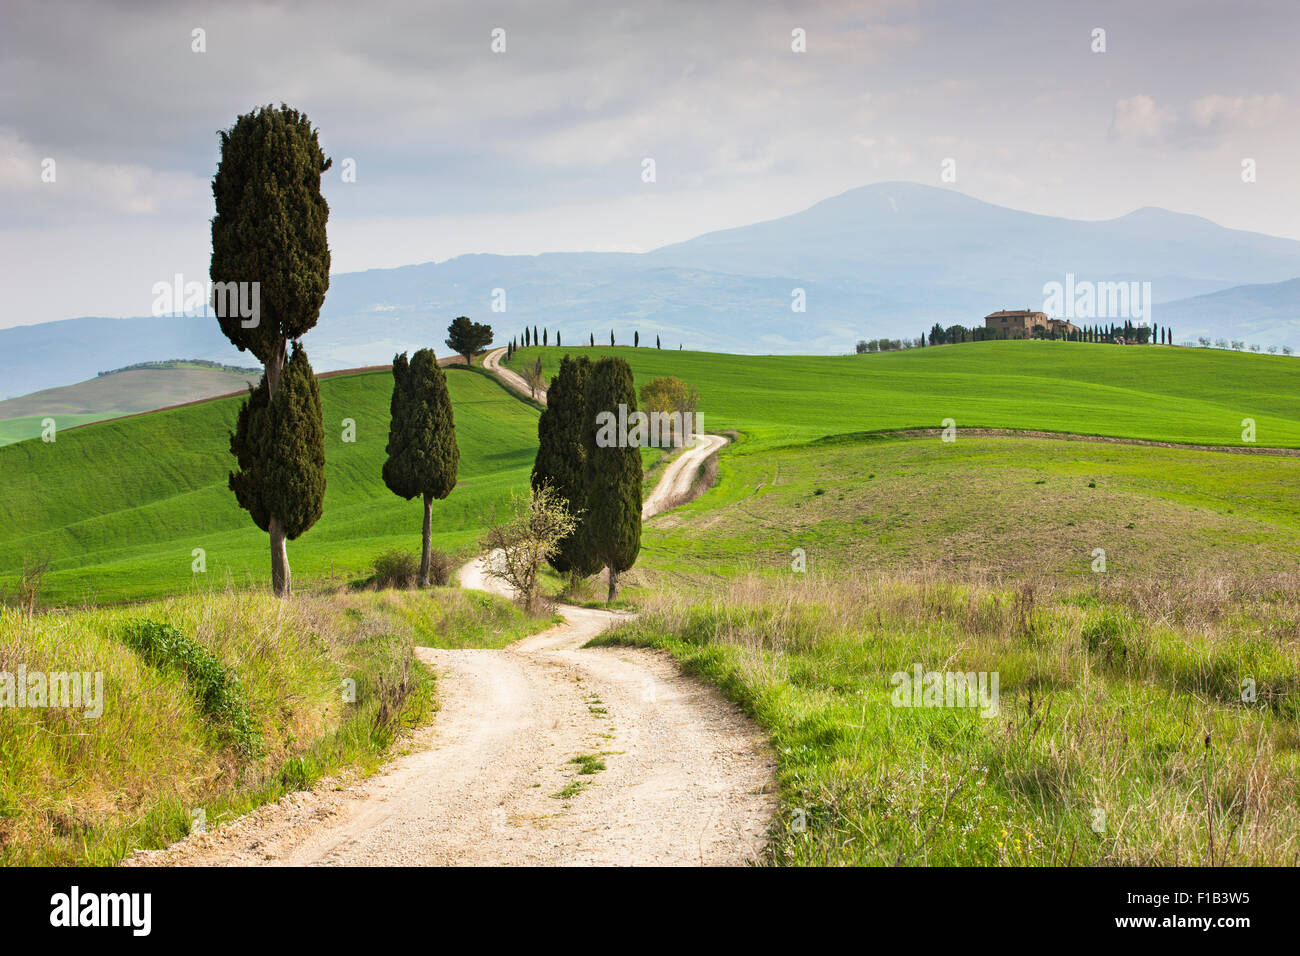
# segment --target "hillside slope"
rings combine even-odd
[[[73,385],[44,390],[0,402],[0,445],[40,436],[43,418],[52,417],[60,430],[75,425],[177,405],[241,391],[250,383],[256,383],[258,375],[180,363],[168,368],[129,369],[99,376]]]
[[[233,463],[227,447],[239,400],[230,398],[90,426],[59,434],[57,442],[26,441],[0,448],[0,590],[12,588],[26,556],[52,558],[54,568],[46,580],[48,599],[134,600],[201,586],[265,584],[270,563],[266,538],[236,503],[225,482]],[[380,474],[387,437],[392,376],[385,371],[324,378],[320,385],[326,429],[327,491],[323,518],[288,550],[296,579],[357,577],[380,550],[395,546],[418,549],[422,506],[396,498],[384,485]],[[461,454],[459,481],[451,496],[434,507],[434,542],[437,547],[466,550],[475,546],[492,513],[505,508],[511,491],[526,487],[535,444],[537,414],[481,372],[453,368],[448,374]],[[206,552],[206,574],[191,572],[195,548]],[[342,442],[344,419],[355,421],[356,442]]]
[[[1259,446],[1300,447],[1300,361],[1284,357],[1194,349],[1029,341],[974,343],[859,356],[739,356],[642,348],[520,349],[513,361],[515,367],[541,353],[549,376],[566,350],[594,357],[614,354],[629,360],[639,386],[654,376],[674,375],[699,388],[706,429],[736,428],[763,442],[801,441],[833,434],[918,427],[934,428],[950,417],[960,427],[1032,429],[1186,443],[1242,445],[1242,419],[1254,418]]]

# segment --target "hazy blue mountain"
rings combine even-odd
[[[1300,351],[1300,278],[1281,282],[1238,286],[1216,292],[1160,305],[1153,314],[1157,323],[1170,325],[1177,343],[1192,341],[1201,336],[1243,341],[1248,344],[1291,346]]]
[[[160,361],[168,359],[206,359],[227,364],[249,366],[257,364],[246,352],[242,356],[222,334],[212,318],[150,317],[129,318],[84,317],[0,330],[0,399],[10,398],[47,388],[73,384],[95,377],[101,371],[108,371],[144,361]]]
[[[1300,347],[1300,337],[1287,304],[1295,290],[1247,292],[1244,288],[1280,284],[1300,276],[1300,242],[1224,228],[1198,217],[1148,207],[1113,220],[1086,222],[1025,213],[973,199],[954,191],[908,183],[883,183],[851,190],[791,216],[704,235],[643,254],[555,253],[536,256],[466,255],[447,261],[333,276],[320,323],[304,340],[314,365],[319,371],[386,362],[398,351],[430,346],[441,353],[449,319],[463,313],[495,326],[502,344],[526,325],[561,330],[565,343],[608,342],[611,327],[623,343],[638,329],[644,343],[662,335],[664,347],[781,353],[845,352],[860,338],[916,336],[935,323],[976,325],[995,308],[1043,307],[1045,282],[1064,282],[1067,273],[1090,282],[1150,281],[1156,321],[1174,323],[1181,340],[1213,325],[1222,335]],[[0,398],[82,380],[100,370],[148,360],[192,358],[248,362],[221,338],[214,319],[79,319],[0,331]],[[806,312],[791,312],[793,289],[805,290]],[[506,312],[492,312],[493,289],[505,290]]]

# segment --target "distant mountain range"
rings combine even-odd
[[[493,325],[502,344],[528,324],[560,331],[565,342],[608,341],[611,328],[626,343],[636,329],[646,343],[738,353],[829,353],[849,351],[859,338],[916,336],[936,323],[978,325],[986,313],[1003,308],[1043,308],[1046,282],[1150,282],[1154,321],[1171,326],[1179,343],[1203,335],[1300,348],[1300,242],[1224,228],[1202,218],[1147,207],[1113,220],[1091,222],[1043,216],[982,202],[954,191],[908,183],[882,183],[852,190],[787,217],[705,235],[646,253],[552,253],[535,256],[464,255],[449,261],[334,275],[320,322],[303,340],[318,371],[389,362],[395,352],[429,345],[442,353],[446,324],[459,313]],[[237,364],[252,364],[223,338],[211,317],[146,317],[125,319],[82,318],[0,330],[0,398],[79,381],[105,369],[179,356]],[[505,290],[505,313],[491,311],[496,289]],[[803,290],[806,312],[791,311],[796,289]]]

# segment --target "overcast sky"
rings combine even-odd
[[[641,251],[716,229],[785,215],[854,186],[899,179],[952,188],[991,202],[1052,215],[1103,220],[1148,204],[1199,214],[1228,226],[1300,239],[1300,3],[1278,2],[926,2],[780,3],[746,2],[456,2],[220,3],[0,0],[0,281],[5,289],[0,327],[85,315],[143,315],[151,309],[153,284],[176,274],[206,282],[218,131],[258,104],[285,102],[309,113],[334,164],[324,180],[334,272],[443,260],[466,252]],[[956,183],[941,182],[944,159],[955,159]],[[791,51],[794,29],[806,31],[806,53]],[[655,159],[656,183],[641,181],[646,157]],[[1256,163],[1257,182],[1241,181],[1245,158]],[[346,158],[355,160],[356,182],[340,181]],[[505,30],[505,52],[490,49],[495,28]],[[54,159],[55,182],[41,181],[45,159]],[[1105,30],[1105,53],[1093,52],[1095,29]],[[194,52],[194,30],[203,29],[206,52]]]

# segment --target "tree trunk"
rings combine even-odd
[[[286,598],[291,596],[291,575],[286,546],[286,535],[280,520],[273,516],[270,521],[269,531],[272,562],[272,580],[273,592],[277,597]]]
[[[283,342],[269,357],[264,366],[267,380],[269,398],[274,398],[279,386],[285,361],[285,348]]]
[[[432,495],[427,493],[423,496],[424,512],[422,543],[422,552],[419,576],[419,586],[428,587],[430,583],[431,545],[431,535]]]
[[[607,603],[611,603],[615,600],[617,593],[617,583],[618,573],[613,567],[609,567],[609,581]]]
[[[272,576],[273,593],[278,597],[287,598],[291,596],[291,573],[287,555],[287,538],[280,520],[272,515],[269,526],[269,534],[271,550]],[[265,368],[269,398],[274,398],[281,380],[285,359],[283,342],[268,358]]]

